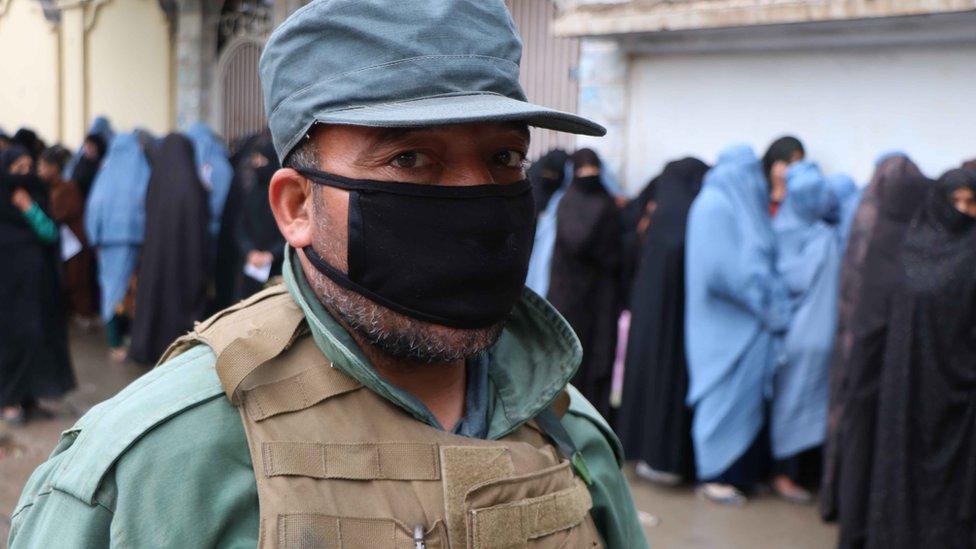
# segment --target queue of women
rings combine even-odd
[[[594,150],[551,151],[530,168],[538,220],[527,286],[548,298],[579,335],[584,357],[573,383],[615,427],[640,477],[663,485],[697,484],[700,496],[722,504],[741,505],[762,486],[794,503],[811,503],[818,487],[823,518],[840,522],[842,547],[970,547],[976,544],[976,165],[949,171],[933,182],[904,153],[883,154],[863,191],[846,175],[822,173],[795,137],[777,139],[760,159],[748,146],[729,146],[712,167],[693,157],[673,161],[634,198],[628,201]],[[159,139],[142,129],[115,135],[106,119],[97,119],[78,152],[44,145],[30,129],[0,136],[0,250],[6,264],[0,275],[0,396],[3,423],[16,425],[45,413],[38,399],[58,398],[75,386],[66,337],[69,317],[81,327],[103,323],[112,358],[152,365],[172,341],[204,316],[256,291],[280,271],[284,243],[267,203],[268,183],[279,165],[266,132],[236,142],[233,155],[203,123]]]
[[[777,139],[760,159],[748,145],[730,146],[711,167],[692,157],[671,162],[637,197],[627,202],[593,151],[550,152],[531,168],[539,216],[528,286],[548,297],[572,325],[583,345],[583,362],[573,382],[614,425],[639,476],[662,485],[696,484],[701,498],[738,506],[765,489],[796,504],[814,503],[817,489],[822,517],[840,522],[840,547],[973,547],[976,543],[976,166],[972,162],[930,181],[905,153],[887,153],[877,160],[875,173],[863,190],[844,174],[824,174],[792,136]]]
[[[106,118],[95,119],[81,148],[75,154],[58,145],[47,147],[33,132],[24,128],[11,137],[0,132],[0,249],[7,265],[0,276],[0,400],[2,423],[15,426],[49,414],[38,401],[62,396],[76,386],[66,339],[70,320],[83,330],[102,323],[112,359],[153,365],[168,345],[211,311],[218,310],[261,289],[269,279],[279,274],[284,241],[277,230],[267,199],[267,185],[278,166],[269,135],[259,134],[237,142],[233,156],[211,130],[199,122],[186,131],[159,138],[142,129],[115,134]]]

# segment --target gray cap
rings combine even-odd
[[[279,159],[283,159],[316,122],[377,127],[415,127],[481,121],[523,121],[529,125],[585,135],[605,135],[603,126],[575,115],[528,103],[518,80],[522,45],[503,0],[316,0],[292,14],[271,36],[260,59],[260,72],[271,133]]]

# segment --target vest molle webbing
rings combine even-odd
[[[281,287],[270,289],[197,326],[197,331],[175,344],[169,356],[202,341],[217,354],[217,371],[227,395],[240,408],[257,480],[261,519],[260,540],[261,547],[302,548],[382,548],[409,549],[602,547],[599,535],[589,512],[591,501],[588,489],[534,421],[523,425],[501,440],[476,440],[444,432],[419,421],[332,366],[308,334],[301,311]]]

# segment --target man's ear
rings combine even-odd
[[[269,199],[272,211],[280,231],[286,240],[293,248],[298,249],[311,245],[313,236],[311,214],[312,203],[311,186],[307,179],[290,167],[277,170],[271,180],[269,187]]]

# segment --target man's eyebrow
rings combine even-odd
[[[374,151],[378,149],[401,142],[417,134],[446,127],[446,125],[439,125],[437,126],[415,127],[385,128],[378,132],[372,138],[368,147],[364,148],[358,156],[357,161],[366,161]],[[504,132],[515,132],[525,139],[527,146],[531,137],[527,124],[518,122],[508,122],[504,124]]]

